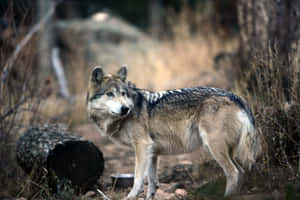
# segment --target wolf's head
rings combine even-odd
[[[105,75],[102,67],[96,66],[91,73],[89,87],[87,97],[87,105],[88,113],[90,117],[106,118],[108,117],[116,119],[120,119],[128,116],[133,108],[133,101],[130,95],[128,84],[126,80],[127,76],[127,68],[122,66],[116,75],[108,74]]]

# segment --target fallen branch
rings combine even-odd
[[[47,14],[35,25],[32,28],[16,47],[13,53],[8,59],[8,60],[4,66],[1,75],[1,81],[3,82],[5,81],[12,66],[20,53],[24,47],[30,40],[35,33],[39,31],[46,22],[51,18],[55,11],[55,9],[58,3],[62,1],[53,1],[51,6]]]
[[[102,199],[108,200],[112,200],[106,196],[100,189],[97,189],[97,192],[104,198]]]
[[[59,48],[55,47],[57,48],[53,48],[51,54],[52,66],[56,75],[59,85],[60,90],[59,90],[61,95],[65,98],[68,99],[70,96],[69,90],[68,89],[67,82],[64,71],[63,66],[63,65],[59,56]]]
[[[91,142],[81,137],[74,136],[74,133],[68,131],[64,128],[58,125],[52,124],[47,124],[43,125],[35,126],[27,128],[22,136],[18,140],[16,148],[16,159],[18,163],[27,174],[36,173],[39,180],[45,169],[47,170],[47,177],[48,181],[51,180],[51,187],[57,190],[57,186],[67,180],[71,182],[75,189],[80,189],[81,191],[85,191],[94,186],[99,178],[102,174],[104,169],[104,161],[102,152]]]
[[[11,114],[16,113],[20,106],[21,106],[25,103],[27,99],[23,97],[24,98],[21,98],[19,102],[14,106],[7,111],[2,115],[0,115],[0,121],[4,120],[6,118],[11,115]]]

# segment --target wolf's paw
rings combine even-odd
[[[147,194],[147,196],[145,200],[154,200],[155,192],[154,192]]]
[[[137,198],[139,194],[144,192],[144,190],[143,189],[137,190],[133,190],[135,189],[131,190],[130,192],[125,199],[131,200],[132,199],[137,199]]]
[[[139,198],[137,197],[128,197],[128,196],[122,199],[123,200],[139,200]]]

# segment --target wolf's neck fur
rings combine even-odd
[[[118,121],[120,120],[115,120],[111,118],[108,116],[104,117],[97,117],[93,118],[93,119],[101,131],[107,135],[112,135],[120,129],[120,123]]]
[[[165,95],[169,93],[168,91],[164,91],[154,92],[147,90],[142,89],[144,90],[139,90],[139,91],[145,99],[147,102],[152,103],[156,102],[157,101]]]
[[[108,117],[109,118],[100,118],[94,119],[95,122],[100,130],[102,134],[107,136],[115,143],[127,146],[129,146],[131,145],[130,138],[128,130],[125,129],[124,126],[127,123],[129,123],[131,116],[126,117],[128,118],[114,120]]]

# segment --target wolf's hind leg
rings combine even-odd
[[[245,173],[245,171],[238,161],[237,162],[236,158],[232,158],[232,160],[236,167],[238,168],[239,172],[238,187],[239,192],[241,188],[244,181]]]
[[[152,155],[147,159],[149,159],[148,162],[149,163],[147,171],[148,171],[148,189],[147,193],[146,200],[148,200],[155,197],[154,196],[156,191],[157,185],[157,174],[156,176],[157,170],[157,157],[156,155]]]
[[[229,149],[226,143],[215,142],[210,142],[209,145],[209,150],[214,158],[222,168],[226,176],[226,188],[224,196],[228,196],[232,194],[237,193],[239,189],[239,185],[240,175],[241,173],[238,168],[234,163],[231,158],[230,154]]]

